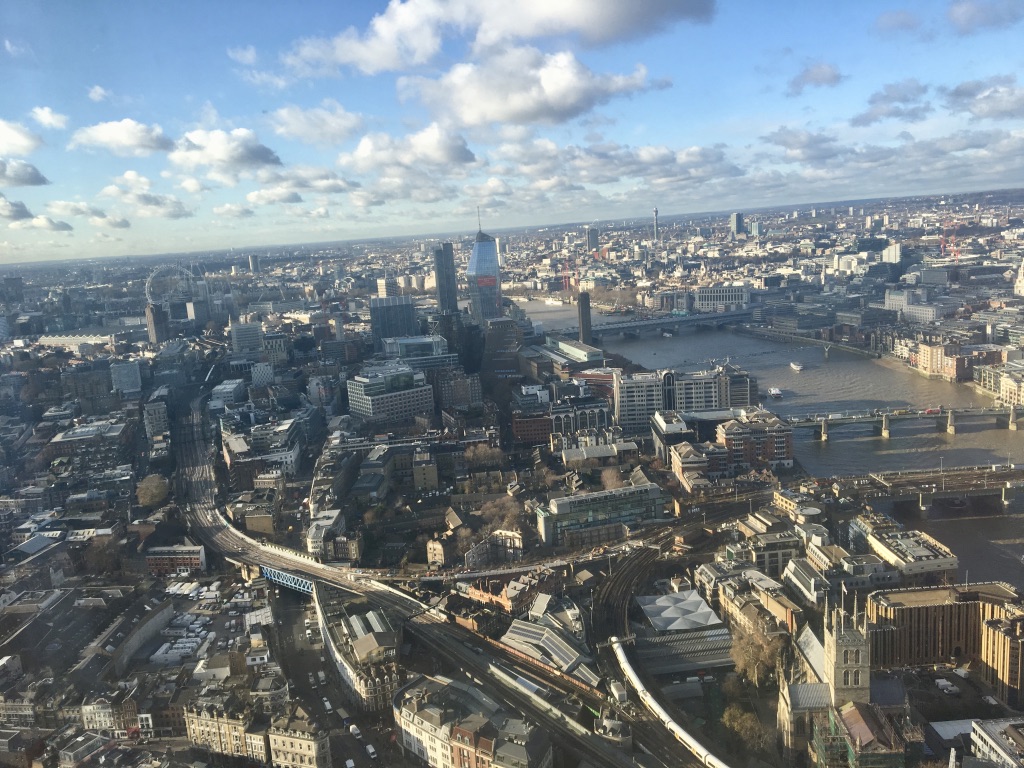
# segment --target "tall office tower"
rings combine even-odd
[[[229,326],[229,332],[231,344],[232,354],[238,356],[259,356],[263,350],[263,328],[261,322],[238,323],[232,322]]]
[[[398,278],[394,276],[386,276],[377,280],[377,296],[381,298],[400,296],[402,293]]]
[[[579,341],[585,344],[592,345],[593,337],[592,338],[591,315],[590,296],[589,292],[584,291],[579,293],[578,300],[578,313]]]
[[[658,231],[658,210],[656,207],[653,209],[654,225],[654,241],[657,242],[659,234]]]
[[[599,229],[592,227],[588,227],[586,231],[587,243],[587,248],[588,252],[592,253],[595,251],[599,250]]]
[[[743,213],[735,212],[730,215],[729,224],[731,234],[734,236],[745,232]]]
[[[488,319],[502,317],[501,284],[497,248],[495,238],[478,230],[466,273],[473,319],[484,328]]]
[[[261,272],[260,258],[258,254],[250,254],[248,257],[249,265],[249,269],[252,274],[257,274]]]
[[[374,342],[375,348],[380,349],[383,338],[392,338],[413,336],[420,335],[411,295],[399,296],[371,298],[369,303],[371,331]]]
[[[435,279],[439,313],[454,314],[458,312],[457,293],[457,276],[455,268],[453,246],[449,241],[434,251]]]
[[[169,339],[169,321],[166,313],[161,306],[152,304],[148,304],[145,311],[149,343],[154,344],[161,343]]]
[[[512,318],[494,318],[486,321],[484,333],[484,350],[481,371],[481,378],[498,379],[514,379],[519,377],[517,353],[523,341],[522,331]]]

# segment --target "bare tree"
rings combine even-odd
[[[782,647],[782,641],[777,637],[765,638],[748,633],[743,633],[735,637],[730,654],[735,664],[737,672],[744,675],[758,687],[773,679],[775,672],[778,658]]]
[[[626,484],[618,467],[606,467],[601,474],[601,479],[602,487],[606,490],[611,490],[623,487]]]
[[[166,478],[158,474],[151,474],[144,478],[137,486],[136,493],[139,504],[150,509],[155,509],[165,502],[169,494],[170,487]]]

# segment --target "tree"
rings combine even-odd
[[[608,467],[602,470],[601,477],[602,486],[604,490],[611,490],[623,487],[625,483],[622,477],[621,471],[616,467]]]
[[[517,525],[518,519],[523,507],[515,498],[507,496],[487,502],[481,506],[479,511],[484,523],[485,533],[498,529],[514,529]]]
[[[465,459],[470,469],[493,468],[500,467],[504,459],[504,453],[498,448],[494,448],[484,443],[478,443],[469,447],[465,452]]]
[[[757,688],[773,679],[782,644],[778,637],[764,638],[747,633],[743,633],[735,637],[730,654],[735,664],[737,672],[746,676]]]
[[[162,475],[156,474],[151,474],[146,477],[138,484],[136,492],[139,504],[150,509],[155,509],[164,503],[168,497],[170,488],[169,483]]]
[[[765,750],[770,744],[772,736],[755,715],[732,703],[725,710],[722,717],[722,726],[736,738],[729,740],[736,744],[740,744],[747,750],[753,752],[760,752]]]

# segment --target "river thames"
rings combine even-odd
[[[738,335],[727,331],[687,331],[675,336],[646,335],[638,339],[610,338],[600,341],[602,348],[650,369],[673,367],[693,371],[728,361],[756,375],[761,393],[774,386],[782,390],[783,398],[768,400],[764,406],[782,416],[822,415],[888,409],[917,409],[992,405],[991,399],[967,385],[926,379],[896,360],[876,360],[832,349],[827,361],[822,347],[780,343]],[[869,424],[832,427],[828,443],[817,440],[812,429],[795,430],[795,455],[805,470],[816,477],[869,473],[874,471],[1024,463],[1024,432],[995,427],[994,416],[958,423],[957,435],[949,435],[931,418],[893,423],[892,437],[884,441]],[[1005,511],[1001,505],[955,510],[935,509],[928,519],[919,519],[915,512],[901,507],[897,514],[907,525],[927,531],[948,545],[961,560],[961,578],[968,572],[971,580],[1005,580],[1024,588],[1024,488],[1020,496]],[[576,324],[576,308],[532,301],[516,303],[547,331]],[[594,312],[594,325],[611,320]],[[805,366],[799,373],[789,366],[792,360]]]

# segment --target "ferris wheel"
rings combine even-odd
[[[162,305],[175,300],[187,300],[193,298],[196,278],[192,271],[178,264],[166,264],[155,269],[148,277],[145,284],[145,295],[148,303]]]

